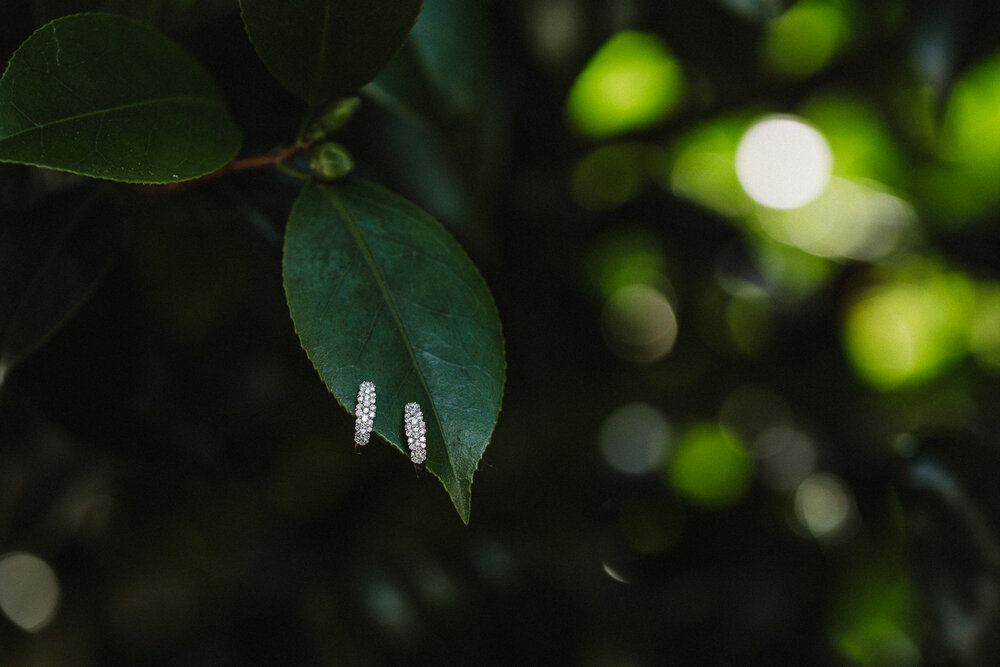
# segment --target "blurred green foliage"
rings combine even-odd
[[[774,665],[778,664],[991,665],[1000,660],[998,447],[1000,378],[1000,136],[996,127],[1000,44],[989,3],[707,0],[523,0],[472,4],[426,0],[428,20],[383,78],[371,85],[342,140],[364,176],[400,189],[448,225],[483,270],[503,320],[509,366],[502,416],[476,476],[476,511],[463,527],[441,493],[380,442],[353,456],[352,427],[300,353],[281,290],[280,227],[297,189],[277,173],[245,173],[171,195],[110,186],[87,210],[85,223],[127,227],[120,255],[76,317],[4,378],[0,391],[0,555],[0,591],[15,590],[10,571],[46,576],[31,554],[50,566],[61,592],[53,616],[38,628],[0,601],[0,661],[4,664],[369,664]],[[249,151],[264,153],[296,133],[297,103],[256,61],[232,3],[197,0],[130,7],[193,51],[220,83]],[[744,191],[734,160],[746,129],[775,113],[819,130],[833,154],[825,189],[799,208],[771,209]],[[56,228],[78,205],[79,181],[26,167],[0,165],[0,240]],[[6,9],[0,40],[6,58],[44,19],[106,3],[17,1]],[[3,290],[25,277],[0,266]],[[440,63],[461,62],[454,81]]]

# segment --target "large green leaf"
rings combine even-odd
[[[353,413],[359,383],[367,379],[376,383],[378,398],[375,432],[404,452],[403,406],[413,400],[421,404],[427,427],[427,469],[442,481],[462,519],[468,522],[472,477],[494,429],[501,402],[505,369],[503,341],[495,306],[483,279],[458,243],[431,217],[412,204],[378,186],[354,177],[334,185],[308,184],[293,207],[286,232],[284,255],[285,290],[295,327],[310,359],[337,400]]]
[[[0,225],[0,365],[0,385],[7,373],[19,362],[50,339],[82,306],[120,254],[123,237],[123,223],[96,207],[95,195],[89,190],[83,192],[78,190],[51,196],[28,213],[10,211]]]
[[[382,70],[403,44],[421,9],[422,0],[300,0],[291,3],[281,0],[241,0],[242,15],[249,36],[261,59],[276,78],[293,93],[309,103],[318,104],[353,94]]]
[[[233,158],[240,145],[240,133],[229,116],[218,89],[211,77],[185,50],[148,26],[117,15],[93,13],[72,15],[54,21],[37,30],[13,55],[0,82],[0,160],[59,169],[89,176],[129,182],[162,183],[195,178],[219,168]]]

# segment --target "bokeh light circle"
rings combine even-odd
[[[771,116],[758,121],[745,132],[738,145],[735,160],[736,172],[740,183],[749,196],[762,205],[778,209],[791,209],[803,206],[817,198],[825,189],[831,177],[833,160],[830,145],[820,132],[808,124],[790,116]]]
[[[21,552],[10,552],[0,557],[0,610],[12,623],[29,632],[38,632],[48,625],[55,616],[61,594],[59,582],[52,568],[42,559],[32,554]]]
[[[670,443],[672,432],[669,422],[659,409],[644,403],[631,403],[617,407],[605,420],[600,429],[600,446],[603,457],[609,466],[623,473],[636,475],[648,473],[659,467]]]
[[[602,319],[606,339],[613,352],[625,360],[640,363],[653,362],[667,355],[673,347],[678,333],[678,322],[670,302],[660,290],[648,285],[636,284],[621,288],[611,295],[605,304]]]
[[[693,504],[712,509],[720,509],[734,505],[743,497],[751,484],[754,471],[753,461],[739,437],[727,428],[715,423],[706,422],[692,426],[680,437],[666,472],[669,481],[677,493]]]
[[[837,476],[827,473],[816,473],[804,479],[795,491],[794,500],[794,508],[797,519],[814,537],[821,538],[830,536],[842,530],[850,517],[852,506],[852,499],[849,491],[845,485]]]

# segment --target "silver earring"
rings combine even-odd
[[[360,454],[360,448],[369,442],[370,437],[376,412],[376,394],[374,382],[365,381],[360,384],[357,396],[355,430],[355,451]]]
[[[419,404],[414,401],[405,405],[404,410],[404,429],[410,452],[410,457],[418,474],[423,472],[426,455],[426,429],[422,413]]]

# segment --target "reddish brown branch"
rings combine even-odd
[[[301,146],[294,144],[284,148],[279,151],[265,155],[253,156],[234,160],[215,171],[201,178],[217,177],[229,172],[260,168],[280,164],[291,157],[300,150]]]
[[[224,165],[215,171],[204,175],[200,177],[182,182],[141,186],[145,191],[159,193],[174,192],[196,186],[207,181],[213,180],[229,173],[278,165],[295,155],[303,147],[298,144],[294,144],[268,154],[235,159]]]

